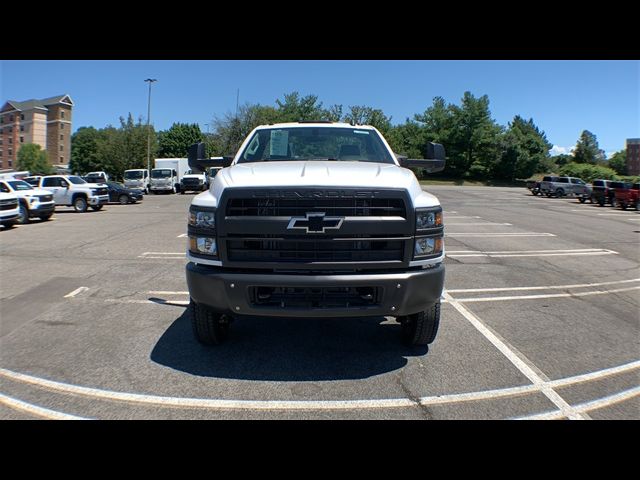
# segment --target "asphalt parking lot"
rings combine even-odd
[[[389,318],[347,319],[246,319],[235,321],[227,344],[209,349],[195,342],[185,310],[188,298],[184,272],[187,210],[193,195],[148,195],[140,205],[109,205],[102,211],[77,214],[71,209],[57,209],[52,220],[0,231],[0,419],[82,418],[107,419],[630,419],[640,419],[640,213],[578,203],[577,199],[534,197],[526,189],[440,186],[426,188],[439,197],[444,209],[447,258],[446,286],[439,334],[430,348],[412,349],[400,344],[400,326]]]

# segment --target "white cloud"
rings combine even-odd
[[[552,156],[563,154],[571,154],[574,148],[573,146],[569,147],[564,147],[556,145],[553,145],[549,152]]]

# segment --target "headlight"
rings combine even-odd
[[[425,238],[416,238],[415,241],[414,254],[414,258],[438,254],[442,252],[442,237],[429,237]]]
[[[215,228],[215,210],[200,210],[194,209],[189,211],[188,224],[195,227],[200,228],[208,228],[212,229]]]
[[[217,246],[215,238],[207,237],[189,237],[189,248],[192,252],[197,253],[214,256],[217,256]]]
[[[416,210],[416,230],[421,230],[438,227],[442,225],[442,210]]]

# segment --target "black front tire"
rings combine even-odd
[[[579,200],[579,202],[584,204],[586,200],[586,198],[582,197],[580,197]]]
[[[1,226],[2,224],[6,229],[10,229],[14,227],[16,225],[16,221],[14,220],[9,221],[1,222]]]
[[[19,216],[17,220],[18,225],[19,224],[28,224],[30,221],[28,208],[23,204],[20,204],[19,209]]]
[[[103,207],[105,205],[97,205],[95,206],[91,206],[91,208],[95,211],[100,211]]]
[[[196,304],[191,298],[189,308],[193,332],[196,338],[201,344],[208,345],[218,345],[224,342],[228,336],[229,328],[229,317],[225,315],[216,312],[204,305]]]
[[[402,325],[402,337],[405,344],[413,346],[423,346],[432,343],[435,339],[439,326],[441,305],[439,301],[432,306],[432,307],[425,311],[399,318]]]
[[[129,198],[128,195],[123,194],[119,196],[119,203],[123,205],[125,205],[129,202]]]
[[[73,206],[76,212],[83,213],[87,211],[87,209],[88,205],[86,199],[83,197],[77,197],[73,202]]]
[[[49,221],[53,214],[51,213],[49,214],[40,215],[39,217],[41,221]]]

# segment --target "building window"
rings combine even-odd
[[[13,138],[9,137],[8,142],[10,144],[12,144],[12,139]]]
[[[12,149],[8,149],[8,155],[11,156],[12,154]]]
[[[61,118],[63,119],[65,118],[64,113],[65,113],[62,109],[60,113],[61,114]]]
[[[4,116],[2,116],[4,115],[0,116],[0,124],[3,124],[4,122]]]
[[[62,157],[59,157],[59,163],[61,163],[61,165],[64,161],[64,157],[60,156]]]
[[[60,151],[63,151],[64,148],[63,145],[60,145]]]
[[[12,160],[8,160],[8,166],[11,167],[12,167]]]
[[[12,115],[10,115],[9,120],[11,122],[15,121],[14,120],[14,116]]]
[[[20,143],[24,143],[24,138],[22,135],[20,138]]]
[[[23,119],[24,121],[24,114],[22,114],[20,116],[22,121]]]
[[[12,127],[9,127],[9,133],[12,133]]]
[[[61,133],[60,138],[61,141],[64,140],[64,137]]]
[[[20,131],[23,132],[24,130],[24,125],[21,125],[20,127]]]
[[[65,129],[64,128],[64,124],[61,124],[60,127],[61,130]]]

